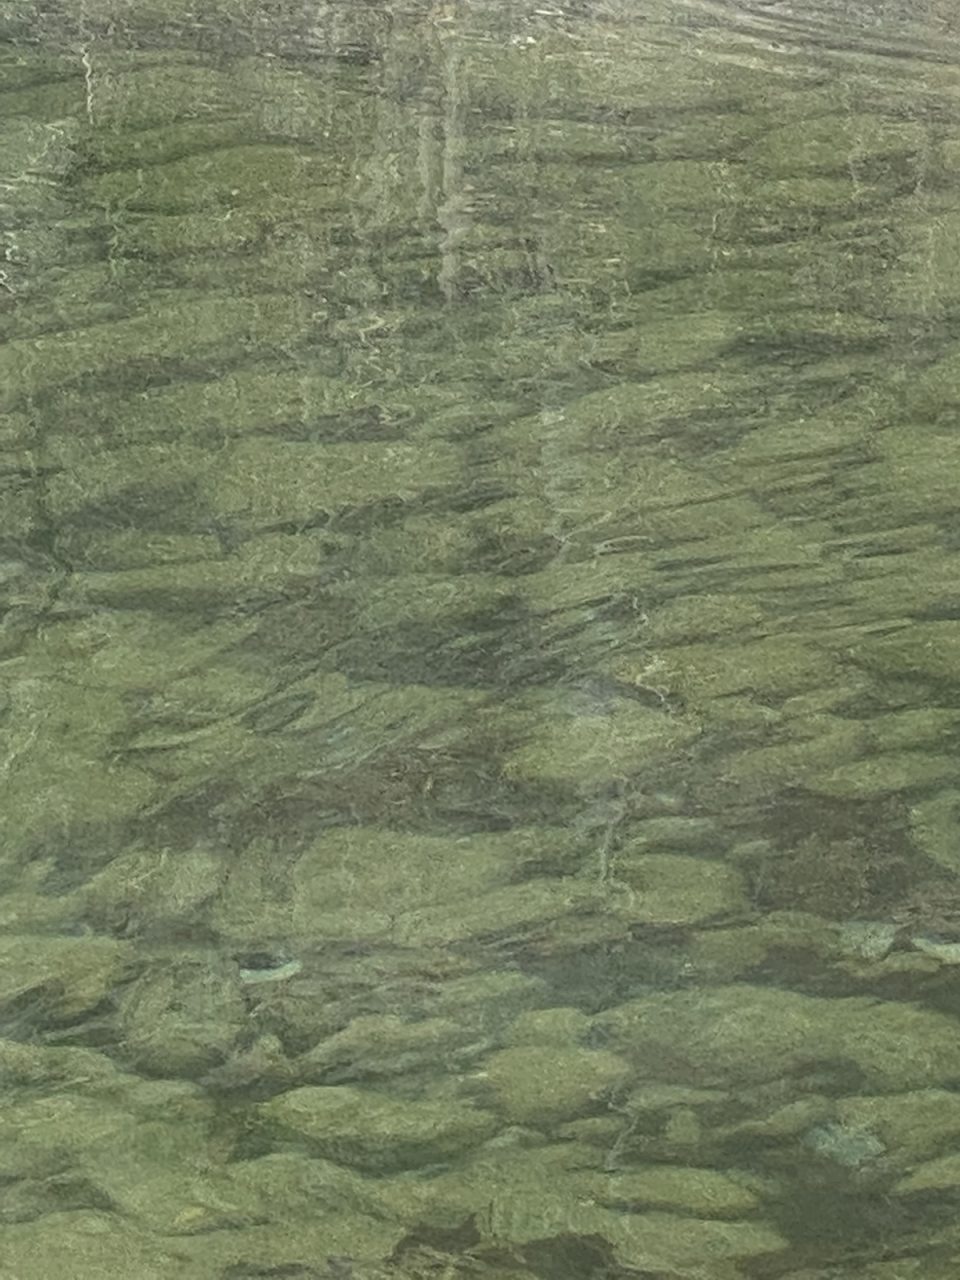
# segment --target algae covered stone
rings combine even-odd
[[[950,1089],[928,1088],[903,1093],[854,1095],[837,1100],[836,1115],[846,1125],[874,1134],[884,1145],[886,1166],[904,1170],[917,1162],[947,1153],[960,1138],[960,1094]]]
[[[524,1045],[505,1049],[492,1055],[483,1062],[481,1076],[492,1088],[499,1108],[512,1123],[538,1125],[574,1119],[602,1106],[611,1093],[624,1084],[629,1075],[629,1064],[616,1054],[583,1048],[566,1048],[554,1045]]]
[[[935,1192],[954,1192],[960,1185],[960,1154],[950,1154],[922,1164],[897,1182],[892,1190],[895,1195],[905,1195]]]
[[[695,1085],[737,1087],[815,1068],[818,1063],[834,1060],[854,1065],[868,1088],[892,1091],[943,1085],[960,1079],[960,1038],[955,1018],[904,1002],[883,1002],[860,997],[826,998],[744,984],[646,996],[618,1007],[595,1018],[596,1032],[610,1048],[619,1050],[645,1071]]]
[[[586,1035],[591,1025],[589,1016],[574,1006],[565,1006],[533,1010],[523,1013],[514,1020],[507,1033],[507,1038],[513,1045],[554,1045],[567,1047],[578,1044]]]
[[[301,1143],[309,1150],[340,1163],[377,1172],[428,1165],[456,1157],[490,1137],[498,1128],[495,1116],[460,1102],[413,1100],[348,1086],[305,1086],[277,1096],[257,1109],[266,1132],[280,1141]]]
[[[296,1062],[301,1079],[317,1082],[325,1080],[376,1078],[427,1070],[441,1063],[446,1064],[456,1059],[458,1051],[469,1051],[469,1034],[454,1020],[441,1018],[404,1018],[394,1013],[359,1016],[341,1031],[323,1040]]]
[[[84,886],[74,894],[72,900],[88,920],[103,928],[133,932],[149,929],[182,927],[186,920],[197,921],[225,878],[226,869],[221,858],[210,848],[200,846],[173,857],[167,850],[137,849],[118,854]]]
[[[416,1217],[432,1225],[454,1228],[471,1218],[483,1239],[499,1247],[549,1241],[569,1244],[571,1236],[591,1236],[608,1243],[621,1266],[679,1276],[706,1274],[727,1276],[727,1264],[777,1252],[786,1246],[780,1234],[761,1221],[712,1219],[654,1209],[626,1212],[624,1200],[614,1209],[603,1203],[616,1186],[618,1174],[608,1175],[601,1169],[602,1155],[595,1148],[574,1141],[556,1144],[484,1150],[474,1158],[425,1182],[387,1192],[400,1205],[416,1205]],[[719,1182],[710,1179],[710,1190],[719,1194]],[[724,1183],[726,1197],[734,1194],[730,1183]],[[677,1170],[677,1185],[686,1171]],[[746,1205],[745,1193],[740,1193],[740,1203]]]
[[[410,501],[427,492],[455,484],[460,479],[463,462],[459,449],[435,440],[418,444],[369,442],[310,444],[253,438],[235,443],[205,484],[205,497],[212,511],[222,518],[240,519],[266,525],[292,521],[305,526],[320,515],[350,507],[396,500]]]
[[[172,301],[167,296],[156,300],[155,308],[112,322],[8,343],[0,352],[0,372],[5,386],[0,406],[6,407],[63,383],[108,373],[129,361],[157,362],[183,360],[203,354],[224,359],[241,357],[255,342],[267,347],[287,344],[301,338],[310,326],[310,312],[301,299],[286,300],[274,297],[194,298],[189,296]]]
[[[473,938],[490,938],[499,935],[516,937],[538,933],[547,927],[557,946],[565,942],[568,929],[572,931],[573,939],[591,937],[598,928],[601,938],[618,934],[615,915],[602,918],[610,903],[610,893],[594,879],[569,877],[539,877],[489,890],[473,898],[464,897],[406,912],[391,930],[391,937],[407,945],[437,945]]]
[[[5,1227],[4,1261],[18,1280],[50,1280],[51,1276],[67,1274],[74,1280],[103,1280],[107,1277],[136,1275],[139,1280],[168,1280],[174,1273],[181,1280],[208,1280],[211,1271],[184,1258],[183,1248],[168,1241],[160,1243],[155,1233],[137,1227],[115,1212],[89,1209],[45,1213],[40,1231],[35,1220],[8,1222]]]
[[[919,801],[911,810],[910,817],[912,834],[923,853],[952,872],[960,871],[960,788],[946,787]]]
[[[128,975],[134,957],[129,943],[106,937],[76,937],[38,934],[34,935],[9,935],[0,941],[0,1010],[16,1011],[41,1027],[76,1021],[83,1015],[91,1013],[104,1003],[113,989]]]
[[[451,905],[461,899],[472,905],[480,894],[504,884],[514,866],[514,849],[509,841],[483,834],[467,838],[451,838],[358,827],[335,831],[316,841],[298,863],[294,876],[293,923],[297,933],[350,937],[389,932],[399,918],[437,906],[442,914],[456,918],[458,907]]]
[[[186,1077],[219,1064],[227,1054],[246,1021],[246,1007],[236,973],[214,956],[193,958],[188,954],[176,963],[157,962],[124,991],[120,1004],[120,1022],[123,1032],[123,1055],[139,1069],[151,1074]]]
[[[630,773],[665,756],[697,735],[698,727],[636,703],[629,703],[608,714],[568,715],[560,706],[537,727],[527,743],[509,754],[504,762],[509,777],[527,780],[554,781],[583,788]]]
[[[669,1209],[694,1214],[703,1218],[726,1218],[750,1214],[760,1206],[760,1199],[746,1176],[740,1177],[709,1168],[664,1165],[602,1174],[594,1178],[591,1184],[598,1201],[612,1208],[634,1212],[647,1208]]]
[[[744,879],[738,869],[715,860],[666,854],[646,853],[632,856],[629,850],[615,860],[612,876],[632,890],[619,910],[635,922],[662,925],[703,922],[715,918],[743,912],[747,909]]]

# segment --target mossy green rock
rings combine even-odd
[[[64,832],[89,831],[89,824],[130,819],[157,794],[157,782],[143,770],[108,759],[96,758],[101,749],[106,757],[104,722],[81,728],[70,725],[66,740],[54,738],[52,721],[48,726],[50,732],[32,739],[11,770],[6,783],[3,808],[0,812],[0,837],[9,856],[38,846],[51,837],[62,842]],[[90,692],[63,684],[64,722],[68,719],[71,707],[83,704]],[[109,699],[97,690],[104,705],[104,721],[109,714]],[[93,752],[84,749],[87,733],[93,741]]]
[[[402,1223],[356,1212],[318,1213],[314,1211],[264,1222],[242,1222],[237,1230],[203,1230],[178,1237],[178,1251],[186,1265],[197,1269],[186,1273],[188,1280],[225,1276],[287,1274],[293,1276],[307,1268],[322,1276],[332,1260],[348,1259],[355,1276],[386,1280],[380,1264],[392,1255],[407,1233]]]
[[[459,1024],[449,1019],[437,1018],[411,1019],[392,1014],[372,1014],[358,1017],[341,1031],[325,1039],[297,1060],[296,1067],[301,1079],[317,1083],[327,1078],[359,1080],[396,1075],[435,1068],[438,1063],[455,1061],[458,1050],[468,1050],[470,1037]]]
[[[515,1018],[506,1036],[513,1045],[553,1045],[569,1047],[581,1041],[589,1031],[591,1023],[587,1014],[574,1007],[558,1007],[529,1011]]]
[[[9,342],[0,352],[0,374],[4,389],[0,407],[11,406],[35,394],[85,376],[102,375],[128,361],[184,360],[216,353],[218,359],[236,358],[256,347],[266,350],[302,339],[310,324],[310,309],[302,299],[237,297],[197,298],[162,295],[153,300],[153,306],[125,319],[38,338]]]
[[[61,389],[52,401],[51,418],[81,424],[109,439],[126,445],[159,441],[219,444],[223,440],[261,430],[268,433],[296,426],[302,434],[323,438],[322,423],[335,421],[336,415],[351,412],[373,412],[378,402],[372,391],[350,381],[311,371],[256,365],[232,369],[215,378],[175,382],[132,393],[128,391]],[[82,461],[88,456],[85,434],[58,430],[55,420],[45,441],[49,456],[64,465]]]
[[[696,737],[699,731],[696,725],[632,702],[628,702],[608,715],[599,714],[574,716],[565,713],[559,705],[554,714],[545,718],[527,743],[509,754],[504,765],[508,777],[530,781],[556,782],[583,789],[629,774],[669,755],[671,751]]]
[[[117,1141],[132,1119],[127,1112],[113,1103],[62,1089],[55,1095],[29,1097],[6,1108],[0,1128],[3,1145],[2,1168],[4,1175],[26,1178],[39,1177],[61,1171],[81,1161],[95,1160],[105,1143]]]
[[[5,1229],[4,1261],[18,1280],[50,1280],[51,1276],[68,1275],[74,1280],[118,1280],[135,1275],[140,1280],[169,1280],[172,1274],[180,1280],[208,1280],[210,1270],[185,1258],[183,1249],[168,1242],[160,1243],[154,1233],[137,1227],[116,1213],[84,1209],[45,1213],[40,1231],[35,1220],[7,1223]]]
[[[540,934],[548,926],[555,945],[574,946],[579,929],[583,941],[595,941],[593,934],[597,921],[610,906],[610,895],[598,881],[571,877],[539,877],[490,890],[475,897],[466,897],[408,912],[396,924],[391,936],[407,945],[437,945],[475,938],[481,939],[499,934],[516,937],[526,932]],[[611,912],[606,923],[601,922],[600,935],[615,936],[618,932],[615,916]],[[566,937],[564,925],[574,930],[574,938]]]
[[[293,209],[314,212],[320,201],[337,199],[338,191],[330,181],[337,176],[338,165],[329,158],[330,152],[302,151],[290,145],[253,144],[222,148],[142,168],[112,171],[87,180],[81,188],[88,203],[129,210],[177,213],[203,208],[222,213],[253,206],[263,218],[288,214]]]
[[[22,1208],[31,1204],[41,1213],[75,1207],[76,1198],[70,1187],[81,1178],[91,1198],[109,1201],[130,1222],[168,1234],[198,1226],[204,1219],[211,1227],[227,1225],[237,1204],[217,1163],[223,1152],[210,1132],[213,1108],[194,1088],[163,1083],[149,1084],[119,1075],[112,1081],[74,1079],[54,1094],[28,1096],[8,1108],[3,1123],[4,1172],[22,1179],[17,1192]]]
[[[960,1094],[946,1089],[925,1089],[888,1095],[848,1096],[836,1102],[837,1116],[844,1124],[871,1132],[877,1136],[885,1147],[885,1163],[900,1170],[905,1170],[918,1161],[947,1152],[960,1136]]]
[[[395,498],[409,501],[426,492],[454,484],[460,478],[463,461],[459,451],[438,441],[420,445],[371,443],[349,444],[303,444],[254,439],[234,444],[205,484],[205,498],[217,516],[262,524],[291,521],[306,523],[323,513]]]
[[[582,358],[586,362],[628,376],[699,365],[718,356],[737,334],[738,322],[734,313],[704,311],[679,318],[666,318],[639,326],[606,332],[585,343]]]
[[[840,765],[823,772],[813,772],[806,782],[811,790],[824,795],[854,799],[893,793],[903,793],[919,787],[930,788],[956,778],[956,757],[952,754],[918,751],[911,752],[896,752],[872,755]]]
[[[297,1152],[280,1152],[232,1163],[229,1178],[244,1194],[256,1197],[258,1211],[276,1217],[323,1212],[353,1212],[376,1213],[382,1209],[378,1181],[331,1161]]]
[[[177,963],[159,962],[125,990],[120,1005],[124,1056],[140,1070],[156,1075],[185,1076],[200,1073],[223,1061],[246,1022],[247,1011],[236,974],[216,956],[207,960],[186,958]]]
[[[912,836],[924,854],[952,872],[960,871],[960,797],[960,789],[949,787],[921,800],[911,810],[910,817]]]
[[[703,1218],[733,1218],[752,1213],[760,1207],[760,1199],[746,1176],[736,1177],[714,1169],[678,1166],[656,1165],[647,1168],[597,1175],[589,1182],[598,1201],[608,1207],[635,1212],[649,1208],[668,1209],[690,1213]]]
[[[436,1177],[421,1198],[420,1211],[426,1220],[453,1225],[473,1216],[485,1238],[501,1246],[505,1242],[521,1245],[573,1235],[594,1236],[610,1243],[620,1264],[681,1276],[710,1266],[710,1275],[725,1274],[723,1268],[732,1261],[778,1252],[785,1244],[776,1232],[761,1222],[715,1220],[654,1210],[630,1212],[609,1208],[602,1202],[616,1186],[617,1175],[607,1175],[597,1167],[601,1156],[593,1149],[569,1142],[561,1145],[485,1154],[462,1169]]]
[[[814,120],[793,121],[775,128],[746,150],[749,163],[773,173],[783,172],[790,177],[800,171],[849,174],[851,165],[901,155],[925,152],[928,142],[924,129],[918,124],[887,119],[871,114],[852,114],[845,110],[840,114],[825,114]]]
[[[659,646],[688,642],[715,641],[724,636],[736,634],[741,637],[763,621],[763,609],[755,598],[743,595],[712,595],[707,592],[694,595],[684,595],[663,603],[649,614],[648,632],[653,642]]]
[[[133,958],[130,944],[105,937],[75,937],[39,934],[35,935],[9,935],[0,941],[0,1008],[26,1008],[42,1027],[73,1020],[97,1008],[127,974]]]
[[[522,1013],[540,1009],[548,999],[548,990],[544,981],[532,975],[506,969],[491,969],[448,981],[431,993],[425,1003],[432,1014],[458,1019],[478,1033],[489,1034],[504,1028]]]
[[[747,911],[746,887],[742,875],[736,868],[715,860],[665,854],[633,854],[629,849],[615,859],[611,874],[615,880],[628,886],[630,891],[618,910],[634,922],[661,925],[704,922],[713,918]]]
[[[173,857],[167,850],[139,849],[117,855],[84,886],[73,895],[71,900],[87,919],[99,927],[116,931],[182,927],[185,920],[198,921],[205,906],[213,897],[226,875],[226,867],[211,848],[197,847]]]
[[[307,1086],[287,1092],[256,1108],[265,1131],[279,1141],[305,1144],[308,1149],[344,1165],[378,1172],[430,1165],[460,1155],[496,1132],[497,1122],[493,1115],[458,1102],[415,1101],[348,1086]]]
[[[758,698],[785,699],[792,695],[827,684],[838,675],[833,658],[815,644],[787,636],[775,636],[736,644],[703,643],[671,647],[664,657],[663,678],[698,707],[713,699],[727,698],[739,694]]]
[[[503,884],[516,866],[515,845],[492,834],[460,839],[352,827],[323,836],[299,861],[294,875],[293,924],[298,933],[353,937],[389,931],[398,919],[443,903],[442,911],[456,917],[458,900],[471,903],[483,892]]]
[[[598,1015],[594,1026],[608,1039],[609,1046],[628,1056],[641,1070],[696,1085],[742,1087],[745,1083],[773,1080],[830,1058],[855,1064],[868,1089],[895,1091],[928,1087],[960,1080],[960,1038],[954,1018],[903,1002],[882,1002],[856,997],[830,999],[743,984],[648,996]]]
[[[141,1083],[129,1078],[124,1079],[111,1059],[97,1051],[86,1049],[43,1046],[0,1038],[0,1082],[11,1098],[21,1088],[28,1092],[41,1088],[47,1090],[60,1089],[81,1077],[89,1088],[108,1090],[122,1084]]]
[[[507,1119],[518,1124],[538,1125],[573,1119],[603,1105],[612,1091],[624,1084],[629,1074],[629,1065],[623,1058],[605,1051],[547,1045],[528,1045],[509,1048],[492,1055],[483,1062],[480,1075],[492,1087],[499,1108]]]
[[[960,1154],[951,1154],[921,1164],[910,1173],[898,1181],[893,1188],[893,1195],[905,1195],[923,1193],[955,1191],[960,1185]]]

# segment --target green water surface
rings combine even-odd
[[[950,7],[703,0],[63,0],[0,9],[0,1280],[957,1280],[960,1258],[960,19]]]

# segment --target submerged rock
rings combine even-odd
[[[482,1063],[480,1078],[491,1086],[498,1108],[510,1122],[520,1124],[545,1125],[575,1118],[603,1106],[610,1093],[627,1081],[630,1065],[622,1058],[606,1051],[545,1045],[527,1045],[505,1049],[490,1056]]]
[[[128,943],[105,937],[74,937],[40,934],[36,935],[10,935],[0,941],[0,1015],[15,1026],[25,1024],[42,1031],[64,1024],[73,1024],[98,1010],[129,972],[133,958],[132,949]]]
[[[186,958],[178,961],[161,960],[126,989],[120,1003],[119,1018],[122,1031],[124,1056],[139,1069],[152,1075],[185,1076],[208,1070],[225,1060],[247,1019],[247,1008],[240,988],[239,975],[215,955],[206,960]]]
[[[458,1102],[412,1100],[348,1086],[306,1086],[277,1096],[256,1108],[266,1133],[281,1142],[302,1143],[309,1150],[347,1166],[379,1172],[429,1165],[461,1155],[494,1134],[498,1126],[494,1115]]]
[[[928,1192],[946,1191],[953,1192],[960,1186],[960,1154],[950,1154],[922,1164],[897,1182],[892,1190],[894,1195],[907,1195]]]
[[[833,1123],[828,1123],[813,1128],[804,1135],[804,1144],[820,1156],[846,1168],[860,1169],[884,1155],[886,1148],[876,1135],[866,1129]]]
[[[436,1226],[453,1227],[472,1217],[484,1241],[502,1248],[585,1235],[607,1241],[620,1265],[680,1276],[701,1274],[708,1267],[710,1276],[726,1276],[729,1263],[780,1252],[786,1243],[773,1228],[759,1220],[726,1220],[697,1216],[700,1209],[753,1213],[755,1204],[746,1181],[741,1187],[734,1176],[682,1167],[622,1174],[603,1172],[595,1149],[573,1142],[483,1153],[462,1166],[415,1185],[407,1182],[389,1189],[387,1195],[419,1218]],[[677,1214],[641,1206],[644,1194],[654,1201],[659,1195],[677,1207]]]
[[[663,1164],[597,1175],[592,1183],[598,1201],[611,1208],[636,1212],[648,1209],[669,1209],[703,1218],[732,1218],[752,1214],[760,1205],[760,1200],[748,1177],[729,1174],[713,1169]]]
[[[738,869],[712,859],[653,853],[634,855],[628,849],[616,858],[611,870],[614,879],[627,885],[632,892],[621,910],[637,923],[663,925],[700,923],[714,918],[744,913],[748,907],[745,882]]]
[[[823,1062],[846,1062],[860,1074],[868,1090],[906,1090],[960,1081],[960,1036],[955,1018],[903,1002],[883,1002],[857,997],[831,999],[743,984],[646,996],[595,1017],[597,1038],[626,1055],[647,1074],[697,1085],[739,1087],[815,1068]]]
[[[885,1165],[901,1170],[949,1150],[960,1138],[960,1093],[945,1089],[931,1088],[892,1094],[849,1096],[836,1101],[836,1114],[845,1126],[875,1135],[885,1147]]]
[[[433,1069],[439,1064],[447,1064],[461,1053],[471,1049],[469,1033],[459,1024],[451,1019],[402,1017],[395,1014],[359,1016],[341,1031],[325,1039],[296,1061],[295,1067],[302,1080],[316,1082],[386,1077]],[[475,1044],[472,1050],[475,1055],[479,1049]]]
[[[699,731],[695,724],[685,723],[656,710],[628,701],[608,714],[567,715],[559,702],[552,714],[543,715],[527,743],[507,756],[504,766],[508,777],[520,780],[548,782],[586,789],[631,773],[662,759],[678,747],[694,739]]]

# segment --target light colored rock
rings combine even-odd
[[[898,927],[894,924],[882,921],[854,920],[839,924],[838,931],[840,948],[846,954],[870,960],[882,960],[890,953],[898,933]]]
[[[960,964],[960,942],[943,940],[920,933],[911,935],[910,942],[914,949],[923,955],[931,957],[944,965],[951,966]]]
[[[819,1155],[845,1168],[860,1169],[871,1164],[885,1154],[886,1149],[882,1141],[868,1129],[828,1122],[812,1127],[804,1136],[804,1144]]]

